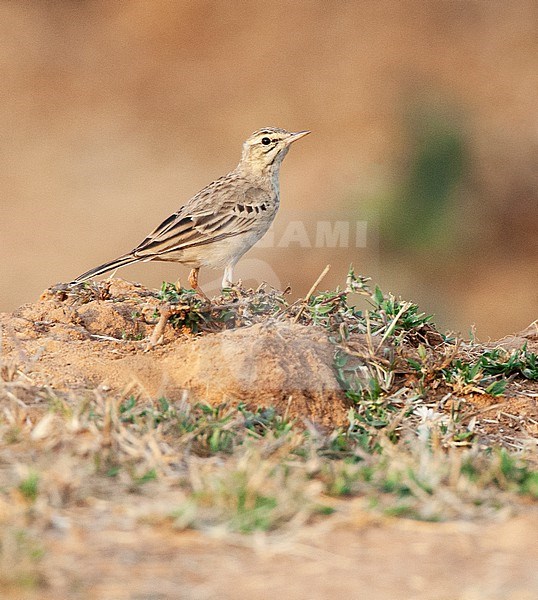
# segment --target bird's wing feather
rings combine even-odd
[[[227,177],[216,181],[206,187],[175,213],[164,221],[133,250],[132,254],[138,257],[151,256],[208,244],[230,237],[239,235],[251,231],[254,223],[260,218],[260,213],[276,209],[268,191],[252,186],[247,188],[242,181],[235,181],[236,185],[229,185],[231,180]]]

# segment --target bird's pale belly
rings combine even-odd
[[[170,262],[180,262],[185,265],[194,268],[206,266],[214,269],[223,268],[229,265],[235,265],[240,258],[264,235],[272,222],[268,222],[264,227],[260,227],[253,231],[243,234],[230,237],[197,247],[193,247],[164,254],[148,259]]]

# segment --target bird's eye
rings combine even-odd
[[[266,137],[264,137],[263,139],[262,137],[261,143],[264,145],[269,145],[271,142],[270,138]]]

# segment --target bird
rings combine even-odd
[[[265,127],[254,132],[243,144],[241,160],[235,169],[206,186],[160,224],[133,250],[114,259],[89,270],[77,277],[72,283],[77,284],[132,263],[152,261],[164,261],[180,263],[191,268],[188,279],[193,290],[208,301],[198,282],[200,267],[224,269],[222,288],[233,286],[233,269],[238,261],[267,231],[275,218],[280,202],[279,174],[282,163],[290,148],[291,144],[311,132],[307,130],[292,132],[276,127]]]

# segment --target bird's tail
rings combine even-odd
[[[91,278],[108,272],[128,264],[140,261],[141,259],[130,254],[127,254],[113,260],[91,269],[77,277],[72,283],[81,283]]]

